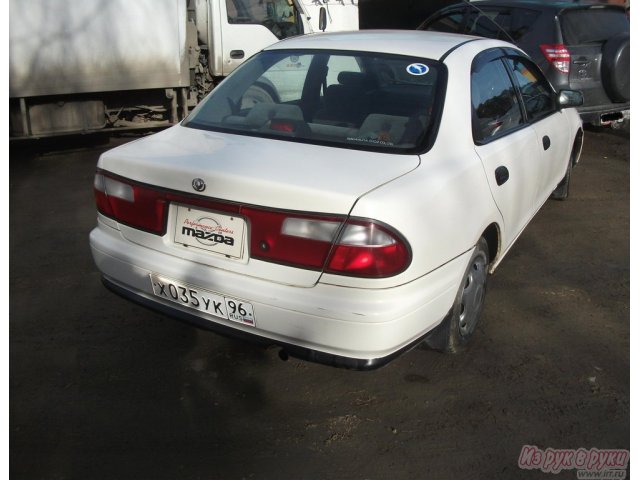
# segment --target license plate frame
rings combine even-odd
[[[252,327],[256,327],[255,313],[252,303],[185,282],[172,279],[156,273],[150,273],[149,277],[154,295],[158,297],[211,316]]]
[[[246,237],[246,222],[244,218],[185,205],[176,204],[176,211],[174,235],[174,242],[188,248],[196,248],[211,253],[221,255],[227,258],[242,260],[245,251]]]

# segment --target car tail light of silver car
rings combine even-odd
[[[250,258],[334,274],[368,278],[383,278],[399,274],[407,268],[411,260],[411,250],[404,238],[392,228],[377,221],[336,215],[307,214],[241,205],[171,192],[140,184],[100,171],[95,175],[94,188],[97,207],[99,212],[126,225],[159,235],[164,235],[167,230],[167,209],[171,202],[203,207],[215,211],[221,211],[245,217],[250,225]]]
[[[548,61],[553,64],[556,69],[562,73],[569,73],[570,69],[570,59],[571,61],[570,53],[564,44],[542,44],[540,48]]]

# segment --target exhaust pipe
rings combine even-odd
[[[624,116],[622,112],[612,112],[614,113],[610,113],[601,115],[600,120],[602,126],[610,125],[610,124],[618,122],[622,122],[624,120]]]

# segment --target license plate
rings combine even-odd
[[[255,318],[252,304],[242,300],[217,293],[152,273],[150,279],[154,295],[181,305],[219,318],[226,319],[249,326],[256,327]]]
[[[244,219],[190,207],[178,205],[177,212],[174,241],[179,244],[204,250],[231,258],[238,259],[242,258],[244,250],[245,224]]]

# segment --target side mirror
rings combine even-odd
[[[580,91],[568,90],[561,90],[558,94],[558,103],[561,108],[578,107],[584,103],[583,95]]]
[[[320,9],[319,16],[319,29],[323,32],[326,30],[327,26],[327,12],[325,7],[321,7]]]

